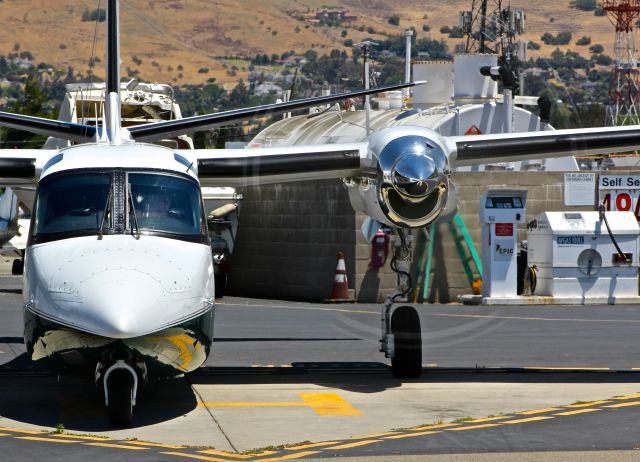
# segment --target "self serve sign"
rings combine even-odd
[[[607,211],[631,211],[635,213],[636,218],[640,221],[640,176],[618,175],[601,175],[599,181],[599,202],[604,205]]]

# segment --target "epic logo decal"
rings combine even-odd
[[[495,252],[497,255],[501,255],[505,256],[514,255],[514,248],[505,247],[499,244],[496,244]]]

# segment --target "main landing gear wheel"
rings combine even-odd
[[[421,376],[422,370],[422,352],[421,329],[420,320],[417,311],[412,306],[402,306],[393,311],[391,319],[391,329],[394,341],[393,350],[394,352],[391,361],[391,370],[394,377],[399,378],[417,378]]]
[[[22,275],[24,271],[24,262],[21,258],[17,258],[13,260],[12,267],[12,275]]]
[[[215,281],[215,298],[224,298],[228,283],[228,273],[219,273],[214,276]]]
[[[116,428],[127,428],[131,425],[133,413],[134,391],[134,380],[130,372],[123,369],[112,371],[108,379],[107,388],[108,404],[107,404],[109,423]]]

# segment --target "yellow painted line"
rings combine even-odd
[[[58,438],[77,439],[82,440],[103,441],[108,441],[111,439],[109,438],[104,438],[87,436],[83,436],[67,434],[54,434],[50,436],[53,438]]]
[[[272,458],[262,459],[258,459],[262,462],[272,462],[297,459],[320,453],[322,451],[305,451],[307,452],[302,452]]]
[[[325,416],[360,416],[363,414],[336,393],[299,393],[299,395],[307,406],[311,407],[318,415]]]
[[[433,313],[432,316],[449,317],[475,318],[488,319],[511,320],[521,320],[544,321],[562,321],[588,323],[625,323],[623,324],[632,323],[640,323],[640,320],[624,320],[602,319],[591,319],[569,318],[552,318],[530,317],[505,316],[487,315],[454,314],[443,313]]]
[[[0,437],[8,436],[12,436],[12,435],[4,433],[0,433]]]
[[[0,431],[5,431],[17,433],[30,434],[47,434],[47,432],[30,430],[26,430],[7,427],[0,427]]]
[[[622,403],[611,405],[607,405],[602,407],[609,408],[620,408],[625,407],[636,406],[640,405],[640,401],[633,401],[635,402]]]
[[[606,400],[601,400],[599,401],[595,401],[583,403],[576,404],[572,404],[565,407],[575,408],[588,407],[592,406],[609,403],[612,401]]]
[[[600,409],[594,408],[590,408],[588,409],[581,409],[559,413],[553,414],[556,416],[567,416],[593,412],[602,410]]]
[[[142,441],[122,441],[121,443],[134,445],[145,446],[157,447],[171,449],[181,449],[186,448],[186,446],[178,445],[170,445],[166,444],[154,443]]]
[[[638,394],[634,394],[619,396],[613,398],[611,399],[618,400],[635,399],[640,398],[640,393],[636,393]]]
[[[384,437],[383,439],[399,439],[415,437],[433,434],[442,433],[439,431],[424,431],[422,432],[417,432],[405,434],[396,435]]]
[[[349,438],[350,440],[361,439],[369,439],[381,437],[391,435],[396,435],[400,432],[396,432],[392,431],[393,432],[386,432],[374,434],[365,435],[361,436],[357,436]]]
[[[81,440],[61,439],[55,439],[43,437],[27,436],[24,436],[20,437],[16,437],[16,439],[18,439],[34,441],[53,442],[54,443],[78,443],[82,442]]]
[[[302,401],[298,402],[207,402],[199,403],[198,406],[203,407],[306,407],[310,408],[319,415],[324,416],[361,416],[362,413],[345,400],[335,393],[298,393]]]
[[[572,367],[559,367],[537,366],[527,366],[522,369],[528,370],[532,370],[555,371],[610,371],[610,368],[598,367],[582,367],[578,366]]]
[[[222,456],[230,458],[243,459],[248,459],[256,456],[254,455],[245,455],[225,452],[221,451],[217,451],[212,449],[207,449],[209,450],[204,450],[198,451],[199,453],[206,454],[214,455],[218,456]]]
[[[531,422],[545,420],[552,419],[555,417],[549,416],[537,416],[539,417],[534,417],[522,419],[518,419],[514,420],[501,422],[503,424],[517,424]]]
[[[467,422],[469,423],[473,423],[488,422],[502,420],[506,419],[513,418],[512,416],[495,416],[497,417],[493,417],[478,419],[474,419]]]
[[[198,407],[303,407],[306,405],[301,402],[204,402],[198,404]]]
[[[298,450],[312,448],[331,445],[333,444],[337,444],[340,442],[336,441],[329,441],[331,442],[315,443],[307,444],[296,446],[288,447],[284,449],[292,451]]]
[[[229,462],[229,459],[223,459],[193,454],[178,452],[161,452],[160,454],[166,455],[170,455],[189,458],[207,461],[212,462]]]
[[[547,408],[535,410],[519,412],[518,414],[526,415],[530,415],[543,413],[555,411],[560,411],[563,409],[559,408],[555,408],[551,407],[553,408]]]
[[[408,429],[408,431],[418,431],[430,429],[434,429],[447,428],[459,426],[461,424],[456,424],[451,423],[447,424],[441,424],[427,425]]]
[[[373,440],[368,440],[351,443],[343,444],[326,448],[327,449],[347,449],[361,446],[368,445],[374,443],[382,441],[378,439],[371,439]]]
[[[109,443],[104,443],[92,442],[90,443],[81,443],[84,445],[103,447],[131,450],[146,450],[150,448],[145,447],[129,446],[129,445]]]
[[[498,424],[482,424],[480,425],[466,426],[451,428],[446,431],[463,431],[477,429],[495,427],[500,425]]]

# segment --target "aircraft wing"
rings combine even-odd
[[[59,151],[55,150],[30,149],[0,149],[0,186],[12,186],[31,185],[36,183],[36,177],[37,171],[41,171],[51,157]]]
[[[169,137],[173,137],[200,130],[206,130],[220,126],[262,116],[279,114],[337,102],[350,98],[355,98],[422,85],[423,81],[407,83],[332,95],[295,100],[284,103],[269,104],[260,106],[238,109],[211,114],[189,117],[173,120],[156,122],[129,127],[128,130],[132,138],[137,141],[153,141]]]
[[[285,182],[363,176],[369,164],[367,143],[350,143],[347,144],[317,145],[271,148],[180,151],[180,155],[189,160],[197,169],[202,186],[243,186]]]
[[[562,130],[505,134],[446,137],[445,139],[450,155],[451,167],[458,167],[500,162],[512,162],[545,158],[585,155],[619,153],[640,150],[640,127],[635,126],[615,127],[571,130]]]
[[[78,142],[87,142],[95,139],[96,127],[85,125],[62,121],[5,112],[0,111],[0,125],[19,130],[25,130],[40,135],[51,136]]]

